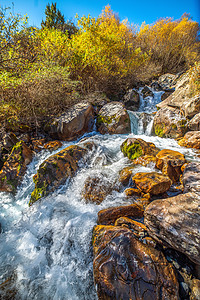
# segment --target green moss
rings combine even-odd
[[[141,156],[143,153],[140,143],[138,142],[132,143],[134,144],[127,145],[127,141],[125,141],[121,149],[121,150],[125,156],[126,156],[130,159],[133,160]]]
[[[42,197],[45,197],[43,196],[47,195],[47,185],[44,181],[44,183],[42,187],[37,187],[37,184],[34,190],[31,195],[31,198],[29,202],[29,206],[31,206],[31,205]]]
[[[156,135],[160,137],[165,137],[164,130],[165,126],[163,125],[156,125],[154,129]]]
[[[103,123],[108,125],[112,123],[112,122],[114,118],[115,122],[118,122],[119,120],[119,118],[116,118],[116,115],[114,115],[110,117],[105,117],[101,115],[98,115],[97,118],[97,125],[99,125]],[[128,119],[127,120],[128,122]]]

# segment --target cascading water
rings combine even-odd
[[[29,166],[23,181],[15,196],[11,196],[5,193],[0,193],[0,222],[2,226],[2,232],[0,236],[0,283],[8,279],[9,291],[12,295],[12,299],[44,300],[93,300],[97,298],[93,282],[92,253],[91,239],[93,227],[96,223],[98,211],[107,207],[128,204],[129,202],[117,182],[119,171],[130,164],[129,160],[123,156],[120,150],[120,145],[129,136],[125,135],[102,135],[94,133],[84,136],[86,140],[95,142],[96,148],[90,152],[90,160],[87,165],[82,165],[76,176],[52,194],[28,207],[30,195],[34,188],[32,177],[42,162],[53,153],[44,151],[37,155]],[[92,175],[107,178],[114,187],[113,191],[100,205],[85,203],[82,194],[85,180]],[[161,149],[167,148],[179,151],[185,154],[188,159],[196,158],[195,153],[192,149],[181,148],[174,140],[144,135],[149,129],[147,124],[146,130],[136,136],[153,143]],[[150,167],[136,166],[133,173],[140,171],[151,171]],[[3,289],[0,289],[0,298],[4,299]],[[65,143],[62,148],[77,142]],[[141,116],[142,112],[139,112],[137,116]]]

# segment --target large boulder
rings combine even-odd
[[[123,103],[125,104],[126,109],[133,111],[137,111],[139,107],[140,103],[140,97],[138,92],[132,89],[131,89],[124,95],[123,99]]]
[[[182,172],[181,168],[186,162],[184,155],[177,151],[175,151],[167,149],[162,149],[156,156],[156,167],[161,170],[163,174],[167,175],[173,182],[177,182],[179,179]]]
[[[141,139],[133,138],[127,138],[122,144],[120,148],[125,157],[126,156],[136,164],[147,164],[152,161],[155,161],[156,158],[155,157],[159,150],[153,143],[147,142]]]
[[[131,130],[130,119],[127,111],[124,107],[123,103],[117,102],[112,102],[103,106],[99,112],[97,116],[97,128],[100,133],[103,134],[109,133],[110,134],[126,134],[131,132]]]
[[[197,114],[189,121],[188,126],[189,130],[194,131],[199,131],[200,129],[200,113]]]
[[[107,208],[99,211],[98,214],[98,224],[108,225],[113,224],[114,224],[117,219],[121,217],[139,218],[143,217],[144,210],[143,209],[140,205],[135,204],[131,204],[131,205],[122,206],[114,207]]]
[[[178,300],[179,298],[178,292],[179,288],[177,279],[172,265],[168,263],[161,251],[155,249],[144,244],[136,238],[130,229],[117,226],[96,226],[93,231],[93,252],[94,256],[93,265],[94,280],[99,300],[116,300],[123,299],[129,300],[140,299],[147,300],[151,299],[160,300]]]
[[[133,184],[135,184],[137,188],[143,192],[144,194],[149,193],[152,195],[156,195],[165,193],[170,187],[172,183],[168,176],[163,175],[156,172],[152,172],[148,173],[141,172],[136,174],[132,177]]]
[[[192,162],[188,164],[187,165],[184,170],[182,180],[184,188],[184,193],[192,192],[196,193],[200,195],[200,163],[198,162]]]
[[[184,147],[200,149],[200,131],[190,131],[186,133],[183,138],[178,141],[178,143],[179,145]]]
[[[45,129],[51,137],[55,139],[66,140],[70,140],[74,139],[83,134],[92,130],[94,122],[94,110],[91,104],[87,102],[82,102],[73,106],[61,115],[60,117],[56,118],[45,126]]]
[[[60,186],[60,185],[65,183],[67,179],[75,175],[75,174],[78,169],[79,163],[85,156],[88,152],[87,149],[80,147],[76,145],[72,145],[61,151],[51,156],[44,161],[39,167],[37,171],[36,175],[34,175],[33,180],[35,184],[35,188],[31,195],[31,198],[29,204],[32,204],[42,197],[46,196]]]
[[[2,168],[0,172],[0,191],[7,192],[16,192],[17,187],[21,181],[26,171],[27,167],[27,165],[31,162],[33,154],[33,153],[30,149],[23,141],[20,141],[16,143],[16,144],[12,149],[12,150]]]
[[[181,114],[179,109],[172,107],[168,106],[164,106],[158,110],[155,116],[153,126],[155,134],[160,137],[171,138],[179,138],[183,136],[187,130],[187,119],[183,116]]]
[[[156,200],[150,203],[147,207],[145,211],[144,218],[144,222],[148,230],[150,237],[151,235],[154,239],[168,247],[170,247],[183,253],[196,264],[200,264],[200,230],[199,232],[200,224],[200,200],[199,196],[194,193],[186,193],[168,199]]]

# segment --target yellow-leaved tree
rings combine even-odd
[[[69,46],[66,59],[66,63],[67,63],[71,72],[75,78],[80,78],[84,83],[86,90],[95,89],[102,90],[111,95],[118,94],[120,90],[126,89],[132,84],[135,79],[136,74],[140,67],[145,64],[148,59],[148,55],[141,51],[140,47],[135,47],[135,35],[133,29],[129,25],[127,21],[120,22],[119,18],[113,12],[109,6],[106,6],[101,15],[97,18],[92,18],[91,16],[83,17],[78,20],[78,25],[80,28],[77,34],[75,34],[69,42]]]

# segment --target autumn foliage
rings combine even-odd
[[[151,25],[143,24],[139,30],[129,24],[128,20],[120,21],[119,17],[111,10],[110,6],[106,6],[97,19],[90,16],[77,17],[77,27],[69,21],[65,22],[64,17],[60,12],[63,21],[61,26],[50,26],[52,22],[43,21],[41,29],[27,26],[27,16],[14,15],[7,9],[0,8],[0,99],[1,103],[0,116],[0,124],[4,115],[9,119],[29,124],[33,124],[37,127],[40,121],[58,113],[79,100],[80,95],[84,96],[94,91],[103,92],[112,99],[118,99],[129,88],[133,88],[139,81],[148,81],[164,73],[175,73],[184,71],[195,65],[199,61],[200,51],[198,35],[199,29],[198,23],[193,21],[186,15],[179,20],[162,19]],[[58,10],[54,9],[54,17]],[[49,12],[47,18],[52,17]]]

